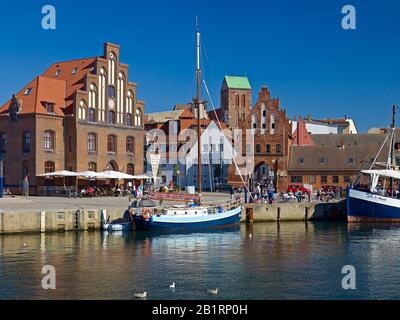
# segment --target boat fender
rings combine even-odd
[[[150,219],[151,215],[151,213],[150,209],[143,209],[142,213],[142,217],[147,220]]]

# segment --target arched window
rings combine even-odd
[[[50,130],[46,130],[44,133],[44,149],[47,150],[54,150],[55,148],[55,132]]]
[[[51,173],[55,171],[55,166],[54,162],[50,161],[46,161],[48,162],[45,162],[45,173]]]
[[[29,131],[23,131],[22,138],[22,152],[26,153],[30,152],[31,136]]]
[[[129,90],[127,94],[126,102],[126,106],[125,125],[128,126],[133,126],[132,116],[133,110],[134,100],[134,96],[131,90]]]
[[[141,109],[137,108],[135,114],[135,122],[136,126],[141,127],[142,125],[142,113]]]
[[[96,120],[95,113],[96,113],[94,108],[89,108],[88,111],[88,121],[91,122],[95,122]]]
[[[115,112],[111,110],[109,110],[108,113],[108,123],[111,124],[115,124]]]
[[[105,120],[105,106],[106,92],[105,94],[106,86],[106,70],[103,68],[100,69],[99,80],[99,96],[98,103],[99,107],[98,120],[102,122],[106,121]]]
[[[115,87],[113,85],[109,85],[108,88],[108,97],[115,98]]]
[[[130,127],[133,126],[132,115],[133,114],[127,113],[126,112],[125,119],[125,125]]]
[[[87,139],[87,148],[89,152],[96,152],[97,150],[97,135],[94,133],[89,133]]]
[[[134,175],[134,164],[130,163],[128,164],[127,165],[127,174]]]
[[[117,103],[116,107],[117,113],[117,122],[119,123],[123,123],[123,112],[125,97],[125,77],[124,75],[121,71],[118,75],[117,86]]]
[[[278,144],[276,146],[276,153],[281,153],[281,146],[282,145]]]
[[[93,82],[89,87],[89,108],[94,108],[94,110],[97,106],[97,88],[95,84]]]
[[[79,103],[78,110],[78,119],[82,120],[86,120],[86,115],[87,105],[85,101],[83,100],[82,99]]]
[[[115,55],[114,53],[110,53],[110,58],[108,62],[109,78],[108,77],[109,83],[110,84],[114,84],[115,82],[115,76],[116,64]]]
[[[107,147],[107,151],[110,152],[116,153],[117,151],[117,137],[114,135],[109,135],[108,138]]]
[[[89,162],[88,166],[88,170],[91,171],[97,172],[97,164],[94,162]]]
[[[130,136],[126,138],[126,152],[129,153],[134,153],[135,145],[135,138],[131,136]]]

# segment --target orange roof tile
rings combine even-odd
[[[67,89],[66,94],[65,108],[64,113],[67,114],[73,114],[73,94],[76,90],[80,90],[84,89],[84,79],[87,73],[91,73],[91,68],[95,67],[95,63],[98,57],[90,57],[92,58],[87,58],[54,63],[43,74],[43,76],[51,78],[58,79],[66,81],[66,85]],[[76,72],[73,72],[76,67]],[[58,75],[55,74],[59,71]]]
[[[65,89],[66,85],[65,81],[38,76],[33,80],[20,91],[16,95],[21,107],[19,114],[34,113],[46,113],[45,102],[54,103],[54,113],[57,115],[64,115],[63,110],[65,100]],[[4,114],[8,113],[8,109],[11,101],[11,99],[0,107],[0,114]],[[29,94],[25,94],[29,88]]]

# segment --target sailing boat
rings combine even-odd
[[[156,230],[197,230],[230,226],[240,223],[242,209],[242,205],[240,201],[232,202],[216,206],[201,205],[202,181],[201,146],[201,128],[200,121],[201,115],[200,111],[201,107],[200,92],[200,77],[201,73],[200,64],[200,32],[196,22],[196,51],[197,55],[196,59],[197,65],[196,71],[197,83],[197,95],[195,103],[197,111],[198,165],[198,200],[196,206],[181,205],[177,205],[169,207],[157,208],[144,208],[139,212],[134,215],[133,220],[137,229]]]
[[[396,106],[393,107],[392,123],[391,127],[378,153],[369,169],[361,171],[353,186],[347,189],[347,218],[348,222],[400,222],[400,191],[399,187],[395,188],[395,180],[400,186],[400,172],[395,160],[395,122]],[[378,157],[389,140],[390,146],[386,163],[377,163]],[[361,180],[366,177],[368,178],[368,184],[362,185]],[[386,180],[389,179],[389,184],[386,189]]]

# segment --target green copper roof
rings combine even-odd
[[[247,77],[229,76],[225,76],[225,81],[228,88],[233,89],[246,89],[250,90],[251,88],[249,81]]]

